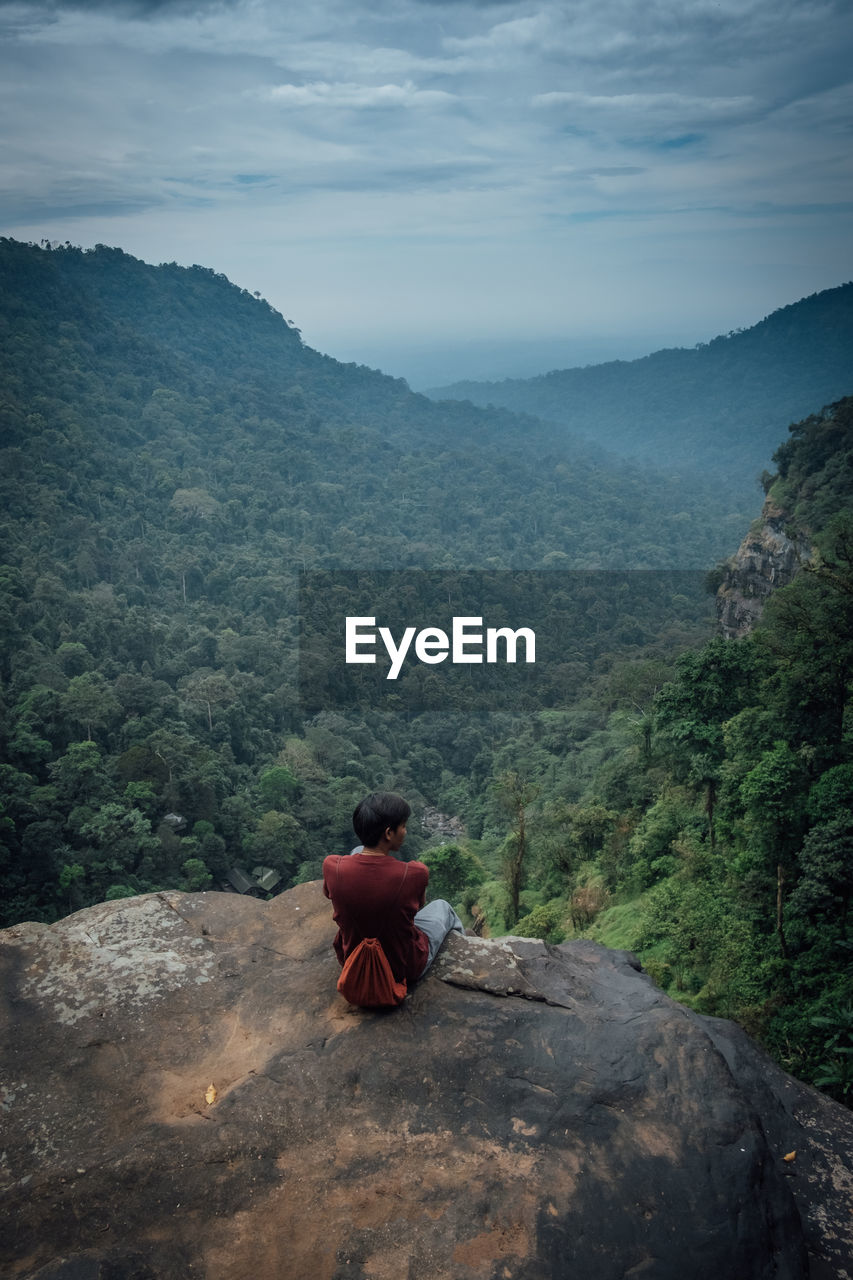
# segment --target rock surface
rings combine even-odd
[[[352,1010],[337,993],[330,907],[314,882],[265,903],[227,894],[157,894],[92,907],[53,926],[21,925],[0,934],[4,992],[2,1100],[3,1275],[48,1280],[537,1280],[555,1278],[682,1280],[686,1266],[695,1280],[787,1278],[850,1276],[850,1171],[842,1155],[853,1147],[852,1115],[779,1071],[734,1026],[694,1015],[659,992],[629,956],[580,941],[550,948],[537,941],[451,937],[427,979],[392,1014]]]
[[[751,631],[760,617],[768,596],[775,590],[790,583],[811,556],[811,548],[805,539],[792,539],[786,529],[788,514],[768,498],[764,504],[762,515],[743,540],[736,554],[725,565],[722,582],[716,598],[719,631],[728,639],[737,638]]]

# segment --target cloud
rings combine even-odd
[[[555,176],[564,176],[578,179],[601,178],[619,178],[639,175],[648,171],[644,166],[624,165],[600,166],[592,166],[584,168],[565,167],[551,170]]]
[[[356,83],[339,83],[315,82],[301,85],[279,84],[263,91],[263,95],[275,102],[294,107],[310,107],[321,106],[352,109],[410,107],[445,105],[455,100],[455,95],[439,90],[419,90],[410,80],[403,84],[363,85]]]
[[[443,39],[443,46],[450,51],[498,50],[515,52],[520,49],[541,48],[560,23],[551,14],[543,9],[534,14],[507,20],[493,26],[488,32],[464,37],[448,36]]]
[[[565,106],[587,108],[599,111],[611,111],[623,113],[654,112],[719,116],[741,114],[755,105],[755,100],[747,95],[728,98],[705,98],[676,93],[639,93],[608,95],[563,91],[554,91],[535,95],[532,100],[534,107],[554,107]]]
[[[229,0],[34,0],[0,0],[0,10],[6,9],[29,10],[34,13],[48,14],[63,10],[104,12],[111,11],[120,15],[156,15],[174,12],[196,12],[206,9],[221,9],[228,4]],[[238,4],[241,0],[230,0],[231,4]]]
[[[760,273],[804,281],[806,292],[833,282],[807,276],[814,262],[827,270],[849,235],[844,212],[853,195],[849,158],[853,97],[853,15],[848,0],[653,0],[313,0],[309,6],[263,0],[0,0],[0,182],[6,191],[0,233],[63,240],[86,236],[164,260],[205,261],[266,292],[286,313],[315,326],[371,305],[371,279],[384,280],[382,323],[392,330],[414,324],[410,278],[432,297],[434,316],[451,316],[461,331],[502,323],[530,329],[576,305],[572,282],[581,275],[596,298],[621,297],[628,278],[640,297],[668,298],[681,309],[688,278],[699,309],[705,287],[742,293]],[[273,299],[263,275],[277,271],[288,293]],[[762,298],[760,315],[795,295]],[[728,328],[749,319],[732,313]]]

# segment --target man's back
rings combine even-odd
[[[397,981],[415,982],[424,970],[429,954],[429,943],[425,934],[413,924],[414,915],[422,907],[429,876],[428,868],[421,862],[402,863],[389,855],[361,853],[349,856],[331,855],[323,861],[324,894],[331,899],[339,931],[334,941],[334,947],[341,964],[364,937],[375,937],[380,940]]]

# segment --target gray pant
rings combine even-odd
[[[456,931],[464,935],[465,930],[463,923],[449,903],[441,898],[429,903],[416,913],[413,923],[427,936],[429,947],[428,959],[420,976],[424,976],[430,967],[449,932]]]

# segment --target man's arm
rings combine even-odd
[[[337,855],[330,855],[323,861],[323,892],[326,897],[331,899],[331,894],[328,887],[327,878],[327,872],[331,872],[331,865],[334,859],[335,867],[337,867]]]
[[[425,904],[426,892],[429,880],[429,869],[424,863],[419,864],[422,866],[425,872],[425,877],[420,898],[419,910],[423,908]]]

